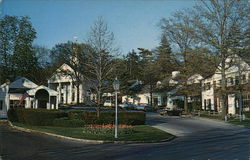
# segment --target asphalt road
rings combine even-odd
[[[170,142],[158,143],[134,144],[88,144],[64,140],[48,136],[36,134],[21,132],[13,129],[4,123],[0,123],[0,159],[23,160],[70,160],[99,159],[138,160],[150,160],[154,159],[171,160],[234,160],[250,160],[250,129],[229,125],[219,122],[203,120],[198,120],[189,118],[171,117],[165,117],[155,114],[147,114],[148,124],[176,134],[177,138]]]

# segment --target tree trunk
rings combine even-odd
[[[150,89],[151,90],[150,93],[150,106],[153,106],[153,101],[152,90]],[[151,89],[151,84],[150,87]],[[154,105],[154,107],[155,107],[155,106]]]
[[[79,84],[76,85],[77,89],[77,98],[76,96],[77,100],[76,103],[79,104],[79,94],[80,96]]]
[[[97,95],[97,105],[96,109],[97,113],[97,117],[99,120],[100,115],[101,101],[101,93],[100,88],[98,88]]]
[[[188,114],[188,108],[187,95],[185,95],[184,98],[184,108],[185,114]]]
[[[222,106],[222,113],[221,115],[223,119],[224,119],[228,112],[228,108],[227,103],[228,103],[226,89],[226,81],[225,66],[226,68],[225,63],[225,59],[223,59],[221,67],[221,75],[222,77],[221,82],[222,80],[221,85],[221,90]]]

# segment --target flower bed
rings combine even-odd
[[[109,124],[104,124],[106,125],[102,124],[104,125],[87,125],[83,128],[83,130],[84,128],[83,133],[86,133],[98,135],[107,135],[114,134],[115,129],[115,125]],[[132,126],[130,125],[118,125],[118,135],[130,134],[134,133],[134,130]]]

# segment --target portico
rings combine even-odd
[[[58,109],[58,103],[57,98],[58,92],[55,91],[45,86],[39,86],[39,87],[32,89],[28,91],[27,90],[28,98],[28,103],[30,103],[31,104],[27,106],[31,106],[33,108],[39,108],[54,109]]]

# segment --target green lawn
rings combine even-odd
[[[83,133],[83,127],[77,128],[70,128],[47,126],[31,126],[20,123],[12,123],[16,126],[17,126],[34,130],[36,130],[51,133],[70,137],[83,139],[96,140],[115,141],[113,140],[120,141],[142,141],[146,142],[159,141],[165,140],[171,137],[172,137],[172,135],[161,130],[152,127],[147,125],[142,125],[134,126],[134,131],[132,134],[128,134],[118,135],[117,139],[114,138],[114,135],[110,134],[105,134],[107,135],[101,134],[97,134],[99,135],[87,133]]]
[[[238,125],[242,125],[245,126],[250,127],[250,121],[249,120],[240,122],[239,120],[235,121],[237,120],[233,120],[228,122],[229,123]]]

